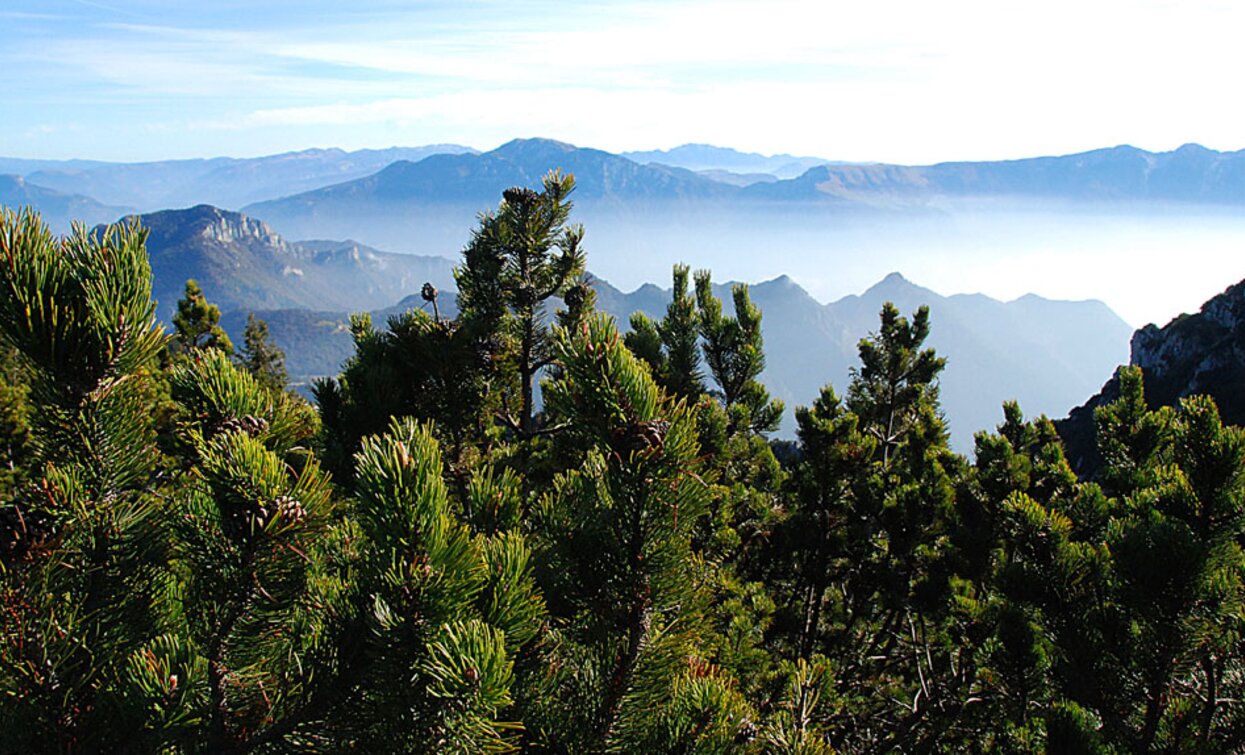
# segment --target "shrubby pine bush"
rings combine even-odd
[[[763,387],[762,315],[743,286],[733,287],[728,315],[705,272],[674,266],[672,301],[661,320],[635,315],[627,333],[595,310],[581,227],[570,225],[573,178],[551,173],[539,190],[512,188],[477,227],[458,271],[459,315],[442,318],[434,288],[423,292],[433,311],[410,310],[379,327],[363,315],[352,320],[356,351],[337,378],[316,384],[314,405],[286,390],[281,356],[254,319],[238,356],[219,327],[219,312],[191,280],[169,336],[156,320],[143,229],[128,224],[54,238],[34,213],[0,213],[0,752],[448,752],[452,753],[1233,752],[1245,748],[1245,559],[1245,430],[1224,425],[1212,400],[1196,397],[1159,409],[1148,406],[1139,370],[1121,372],[1121,397],[1096,413],[1103,470],[1092,483],[1073,474],[1051,422],[1007,405],[996,431],[979,433],[971,460],[951,451],[937,398],[944,360],[924,344],[933,325],[924,307],[909,316],[887,304],[850,380],[796,410],[798,442],[770,439],[784,408]]]

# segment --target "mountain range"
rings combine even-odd
[[[434,154],[472,152],[470,148],[457,145],[439,144],[416,147],[399,147],[377,150],[314,149],[253,158],[221,158],[159,161],[139,163],[106,163],[87,161],[35,161],[0,157],[0,173],[21,174],[32,184],[64,193],[86,195],[103,203],[134,208],[140,212],[205,204],[236,209],[248,203],[288,195],[369,175],[398,160],[419,160]]]
[[[1012,275],[1044,274],[1047,291],[1079,276],[1081,267],[1072,251],[1091,263],[1097,254],[1121,257],[1126,239],[1179,239],[1200,262],[1233,279],[1239,276],[1211,252],[1245,233],[1238,209],[1245,203],[1245,152],[1217,152],[1193,145],[1156,154],[1125,146],[1063,156],[1006,161],[918,166],[836,163],[790,155],[758,156],[705,145],[687,145],[667,151],[619,155],[544,139],[524,139],[481,153],[454,144],[355,152],[318,150],[242,160],[228,158],[136,164],[58,163],[0,158],[0,170],[21,173],[21,191],[6,194],[8,204],[30,204],[45,211],[58,232],[66,229],[70,213],[97,222],[137,209],[214,204],[261,219],[286,239],[351,239],[368,248],[451,258],[466,244],[479,212],[496,207],[502,190],[516,184],[532,185],[554,167],[576,174],[575,220],[587,226],[586,244],[596,273],[627,289],[665,278],[674,259],[713,269],[723,277],[759,281],[787,273],[824,299],[860,290],[896,268],[949,288],[947,270],[960,265]],[[1097,294],[1122,307],[1138,323],[1152,317],[1121,278],[1108,277]],[[1050,251],[1060,264],[1034,270],[1034,260]],[[804,171],[791,178],[752,170],[783,171],[793,164]]]
[[[817,157],[765,156],[706,145],[685,145],[669,150],[614,154],[546,139],[520,139],[483,153],[456,144],[348,152],[337,149],[316,149],[248,159],[222,158],[125,164],[0,158],[0,172],[21,176],[8,179],[1,197],[9,204],[27,203],[58,217],[66,205],[77,204],[84,216],[100,212],[98,205],[142,211],[207,203],[262,218],[290,238],[353,238],[375,246],[409,252],[442,253],[460,248],[476,212],[495,205],[501,190],[512,185],[532,185],[555,167],[576,175],[579,212],[605,236],[640,219],[671,218],[683,223],[707,225],[743,215],[747,223],[758,213],[777,213],[822,224],[852,213],[941,214],[963,206],[984,207],[1010,202],[1098,203],[1128,207],[1163,202],[1224,206],[1245,205],[1245,152],[1218,152],[1193,144],[1157,154],[1125,145],[1070,155],[989,162],[950,162],[924,166],[831,162]]]
[[[741,152],[733,149],[704,144],[687,144],[667,150],[621,152],[620,156],[642,164],[653,163],[695,171],[730,182],[729,176],[754,176],[757,180],[795,178],[816,165],[826,164],[832,161],[816,157],[799,157],[787,154],[767,155]]]

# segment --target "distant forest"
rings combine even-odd
[[[282,354],[255,317],[235,345],[220,326],[221,312],[188,280],[169,334],[157,320],[144,229],[133,223],[56,237],[33,211],[0,212],[0,753],[261,753],[316,752],[556,753],[1241,752],[1245,742],[1245,430],[1224,423],[1213,400],[1195,396],[1158,409],[1146,404],[1141,370],[1121,369],[1117,395],[1094,410],[1096,469],[1078,478],[1052,422],[1005,404],[999,427],[977,433],[971,458],[952,451],[938,402],[942,357],[926,346],[930,311],[883,307],[846,386],[826,386],[812,405],[796,409],[797,441],[771,439],[785,409],[758,380],[765,367],[760,311],[741,284],[719,299],[709,272],[674,266],[672,301],[661,319],[635,314],[625,328],[596,310],[580,228],[571,222],[573,178],[554,171],[537,188],[512,188],[478,221],[456,269],[454,307],[429,283],[418,307],[376,323],[363,314],[351,320],[355,354],[307,400],[288,390]]]

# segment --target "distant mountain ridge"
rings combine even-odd
[[[729,225],[740,240],[764,224],[783,224],[807,236],[840,225],[843,218],[881,213],[894,218],[937,216],[965,208],[987,210],[999,203],[1014,202],[1063,205],[1082,212],[1085,201],[1148,211],[1146,203],[1169,202],[1231,206],[1245,205],[1245,152],[1217,152],[1193,145],[1160,154],[1125,146],[1065,156],[982,163],[944,163],[928,166],[868,164],[817,164],[792,179],[767,180],[761,175],[699,173],[658,163],[640,164],[627,157],[544,139],[515,140],[487,153],[431,156],[419,162],[397,162],[367,177],[245,207],[244,212],[262,218],[292,237],[349,237],[386,248],[429,254],[445,254],[462,247],[478,211],[495,206],[501,191],[513,185],[535,185],[547,171],[558,168],[575,175],[577,214],[610,255],[624,255],[637,231],[666,227],[676,237],[703,229],[705,238]],[[647,233],[642,241],[667,251],[670,243]]]
[[[968,450],[974,431],[989,428],[1000,422],[1002,402],[1015,398],[1032,414],[1062,415],[1124,360],[1129,327],[1100,302],[1060,302],[1029,296],[1007,303],[976,294],[944,297],[893,274],[861,294],[823,305],[787,276],[749,286],[753,300],[762,310],[767,368],[761,379],[775,396],[786,400],[788,408],[783,434],[792,434],[791,410],[812,401],[822,386],[831,382],[841,394],[849,382],[849,369],[857,364],[857,341],[877,329],[880,306],[890,300],[908,317],[921,305],[930,305],[933,328],[929,343],[950,361],[941,382],[942,399],[956,447]],[[335,374],[353,350],[347,311],[285,310],[255,312],[268,322],[274,340],[286,349],[290,373],[300,379]],[[650,283],[625,293],[605,281],[597,280],[598,307],[626,327],[631,313],[639,310],[653,317],[663,316],[671,292]],[[373,311],[374,320],[382,326],[388,316],[412,307],[429,308],[414,294],[398,304]],[[227,312],[222,322],[233,336],[242,333],[247,311]],[[442,287],[442,315],[453,315],[453,289]],[[716,285],[717,294],[728,301],[730,283]]]
[[[1136,201],[1155,200],[1237,205],[1245,202],[1245,151],[1217,152],[1193,143],[1169,152],[1153,153],[1126,145],[1070,155],[991,162],[950,162],[924,166],[868,165],[831,165],[814,167],[794,182],[748,188],[751,196],[790,199],[834,198],[861,201],[894,200],[929,201],[938,197],[1020,197],[1063,200]]]
[[[0,206],[6,206],[15,210],[21,207],[37,208],[44,220],[55,233],[66,234],[75,220],[91,225],[112,220],[123,214],[130,212],[130,208],[105,205],[90,197],[77,194],[68,194],[32,184],[22,177],[15,175],[0,175]]]
[[[943,406],[950,420],[953,441],[959,449],[971,449],[973,432],[994,427],[1001,419],[1003,401],[1018,399],[1027,413],[1060,416],[1081,399],[1076,390],[1101,383],[1127,355],[1128,326],[1103,303],[1054,301],[1031,295],[1006,303],[978,294],[944,296],[914,284],[895,272],[863,292],[822,305],[787,275],[750,286],[751,299],[762,309],[767,369],[762,378],[772,394],[787,401],[788,409],[811,403],[822,386],[830,382],[841,395],[847,389],[850,368],[858,365],[858,341],[878,329],[878,315],[884,302],[893,302],[908,318],[923,304],[931,308],[931,333],[928,343],[949,360],[940,382]],[[654,317],[662,317],[670,292],[647,286],[629,294],[598,296],[603,308],[625,323],[631,309],[639,309]],[[721,286],[718,295],[728,298],[729,285]],[[787,432],[793,431],[788,414]]]
[[[735,174],[768,174],[777,179],[785,179],[797,177],[813,166],[833,162],[820,157],[799,157],[788,154],[764,155],[756,153],[748,153],[707,144],[685,144],[668,150],[633,151],[620,153],[621,156],[642,164],[653,163],[682,168],[698,172],[723,171]]]
[[[543,139],[514,140],[482,154],[435,155],[417,162],[399,161],[371,176],[272,201],[262,202],[242,208],[247,214],[261,218],[294,237],[352,237],[385,247],[434,254],[457,253],[466,242],[478,212],[495,206],[502,190],[514,185],[537,186],[548,171],[556,169],[576,175],[576,219],[589,227],[621,221],[641,229],[646,216],[656,212],[684,213],[730,201],[738,189],[687,170],[657,165],[642,165],[610,153]]]
[[[30,183],[62,192],[84,194],[104,203],[130,206],[142,211],[207,204],[236,210],[246,204],[305,191],[329,184],[369,175],[398,160],[418,160],[433,154],[471,152],[471,148],[450,144],[436,144],[417,147],[348,151],[337,149],[312,149],[254,158],[219,158],[161,161],[138,163],[100,163],[88,161],[36,161],[0,158],[0,170],[23,173]]]

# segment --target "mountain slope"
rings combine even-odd
[[[162,318],[169,318],[188,278],[196,278],[207,296],[223,310],[301,308],[355,311],[377,308],[419,289],[426,280],[443,287],[453,285],[450,260],[386,253],[352,242],[288,242],[260,221],[238,214],[203,205],[185,210],[170,210],[137,217],[149,233],[147,246],[153,270],[153,292]]]
[[[134,206],[144,211],[170,207],[184,207],[203,204],[235,209],[249,203],[295,193],[372,174],[395,161],[418,160],[433,154],[471,152],[466,146],[438,144],[419,147],[348,152],[340,149],[313,149],[255,158],[223,158],[163,161],[140,163],[99,163],[34,161],[12,161],[29,168],[27,176],[32,182],[64,192],[81,193],[105,202]]]
[[[1001,419],[1002,402],[1017,399],[1027,414],[1061,416],[1126,358],[1129,326],[1099,301],[1052,301],[1031,295],[1006,303],[981,295],[944,296],[916,285],[895,272],[861,294],[822,305],[787,276],[749,287],[752,299],[762,309],[767,369],[762,378],[772,394],[785,400],[790,408],[813,401],[821,387],[830,382],[841,395],[847,390],[850,368],[857,365],[857,343],[878,327],[878,315],[884,302],[891,301],[908,317],[922,304],[931,308],[931,333],[928,343],[949,360],[941,381],[941,396],[956,447],[968,450],[975,431],[994,427]],[[601,307],[617,315],[636,307],[653,316],[662,316],[670,294],[664,290],[660,299],[639,290],[636,296],[609,297]],[[728,286],[721,286],[717,294],[728,300]],[[793,429],[788,416],[785,432]]]
[[[0,204],[15,210],[22,207],[30,207],[38,211],[55,234],[67,233],[75,220],[90,225],[106,222],[128,212],[129,208],[108,206],[90,197],[77,194],[68,194],[31,183],[18,175],[0,175]]]
[[[722,171],[737,174],[753,173],[770,175],[777,179],[792,178],[800,175],[813,166],[831,161],[815,157],[799,157],[787,154],[767,155],[740,152],[733,149],[704,144],[685,144],[668,150],[637,151],[620,153],[622,156],[639,163],[655,163],[697,171]]]
[[[595,230],[622,224],[634,231],[653,219],[655,213],[685,213],[699,206],[720,204],[738,193],[737,188],[682,169],[640,164],[600,150],[584,149],[545,139],[515,140],[484,154],[435,155],[417,162],[399,161],[368,177],[280,199],[249,205],[243,211],[264,220],[291,237],[350,237],[387,247],[422,253],[455,254],[465,245],[479,211],[496,207],[502,191],[512,185],[538,186],[546,172],[559,168],[576,176],[576,219]]]
[[[452,257],[466,244],[479,212],[495,208],[504,189],[516,185],[535,186],[547,170],[560,168],[577,176],[575,220],[588,228],[587,245],[597,272],[627,287],[667,277],[671,260],[681,259],[731,277],[756,280],[787,272],[801,280],[833,280],[846,266],[856,270],[855,281],[873,279],[889,268],[915,269],[933,249],[969,256],[995,235],[1001,244],[1066,244],[1068,239],[1104,247],[1102,218],[1125,217],[1160,236],[1191,214],[1226,214],[1207,234],[1243,232],[1233,208],[1245,205],[1245,152],[1221,153],[1190,145],[1168,153],[1151,153],[1129,147],[1015,161],[911,166],[854,164],[818,165],[791,179],[755,182],[741,174],[729,182],[660,164],[641,165],[625,157],[542,139],[516,140],[483,154],[436,155],[417,162],[398,162],[364,178],[246,207],[245,212],[265,220],[289,238],[352,238],[379,248]]]
[[[951,162],[925,166],[843,164],[816,166],[792,180],[749,186],[744,195],[757,199],[790,201],[847,200],[871,204],[891,202],[930,203],[942,198],[1004,199],[1019,198],[1065,201],[1170,201],[1234,205],[1245,203],[1245,152],[1218,152],[1190,143],[1171,152],[1151,153],[1128,145],[1069,155],[990,162]]]

